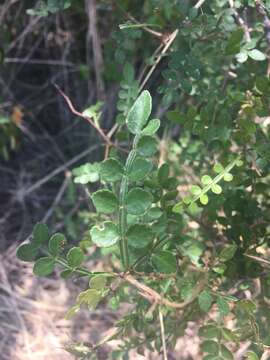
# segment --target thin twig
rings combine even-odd
[[[166,347],[165,330],[164,326],[163,315],[161,310],[159,306],[159,316],[160,326],[162,342],[163,352],[163,356],[164,360],[168,360]]]
[[[147,26],[142,26],[141,28],[145,31],[159,38],[163,38],[164,35],[160,32],[158,32],[152,29]],[[139,25],[140,25],[140,22],[138,20],[128,13],[126,13],[127,17],[134,22]]]
[[[199,0],[195,5],[194,7],[195,9],[199,9],[203,4],[206,0]]]
[[[85,150],[62,165],[57,168],[31,186],[25,191],[25,195],[29,194],[43,185],[55,176],[64,171],[70,166],[77,162],[79,160],[87,155],[97,149],[101,146],[100,144],[96,144]]]
[[[261,258],[257,256],[246,254],[243,255],[245,256],[260,263],[262,263],[268,266],[269,268],[270,264],[270,261],[267,260],[263,258]]]
[[[243,19],[236,10],[234,6],[234,0],[228,0],[229,2],[229,4],[233,12],[234,16],[239,24],[242,28],[244,32],[245,36],[247,42],[250,42],[251,40],[249,28],[248,26]]]
[[[71,112],[75,115],[85,120],[97,131],[104,141],[107,144],[111,146],[115,146],[115,144],[111,142],[111,141],[102,130],[102,129],[97,126],[93,120],[89,117],[84,115],[75,109],[74,106],[69,98],[60,88],[57,84],[54,84],[54,85],[66,102]]]
[[[53,213],[55,209],[61,200],[70,182],[71,174],[71,172],[67,172],[66,175],[66,176],[52,204],[46,213],[42,220],[42,223],[46,223]]]
[[[103,64],[102,47],[101,46],[100,39],[97,26],[97,17],[96,0],[86,0],[86,9],[88,20],[88,29],[86,42],[87,56],[87,63],[90,69],[91,64],[90,57],[90,44],[92,44],[92,48],[94,64],[97,92],[98,98],[100,99],[104,98],[105,88],[102,76],[103,70],[104,65]]]
[[[132,285],[139,290],[139,294],[150,302],[155,302],[162,305],[176,309],[182,309],[193,302],[204,288],[207,282],[207,273],[204,273],[197,286],[194,290],[192,296],[187,300],[181,303],[174,302],[169,300],[165,298],[153,289],[144,284],[140,282],[128,273],[120,274],[119,275],[122,279]]]
[[[166,53],[174,41],[179,31],[178,29],[171,33],[167,39],[166,43],[163,49],[157,58],[155,62],[149,71],[142,83],[139,89],[139,93],[142,91],[145,85],[151,76],[157,66],[162,58]]]

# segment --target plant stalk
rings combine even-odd
[[[119,222],[120,240],[119,245],[120,243],[120,253],[123,266],[126,271],[129,266],[129,258],[128,243],[126,235],[127,227],[127,220],[126,199],[126,195],[127,197],[129,183],[128,178],[128,174],[136,157],[137,153],[137,146],[140,135],[138,133],[134,139],[132,149],[129,154],[126,161],[125,168],[125,173],[123,176],[120,187],[119,198]]]

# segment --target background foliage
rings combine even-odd
[[[124,302],[133,303],[133,310],[117,324],[117,335],[123,339],[123,347],[113,354],[114,358],[128,357],[129,348],[154,348],[165,354],[165,347],[171,352],[178,338],[183,335],[189,321],[200,323],[203,359],[232,359],[232,352],[246,341],[250,341],[250,352],[245,355],[249,359],[260,358],[270,346],[268,330],[269,324],[269,172],[270,152],[269,115],[269,89],[270,2],[266,1],[158,1],[101,1],[93,6],[99,17],[95,29],[91,20],[92,2],[69,1],[57,2],[48,0],[24,4],[17,13],[23,20],[13,34],[13,19],[7,8],[3,37],[3,81],[6,85],[2,95],[1,120],[1,150],[6,160],[10,151],[12,161],[2,164],[12,172],[5,174],[6,183],[15,178],[12,171],[22,158],[22,149],[38,149],[39,156],[32,160],[27,159],[11,198],[5,193],[9,201],[19,203],[25,213],[33,208],[50,209],[31,217],[31,221],[18,223],[15,229],[4,229],[23,235],[36,220],[50,221],[55,232],[64,227],[68,240],[64,261],[59,253],[65,240],[63,235],[57,234],[50,237],[42,225],[36,226],[31,244],[20,248],[20,257],[30,261],[35,257],[41,242],[49,241],[49,255],[35,263],[34,271],[38,276],[52,273],[56,262],[64,267],[63,277],[67,277],[76,271],[90,278],[89,288],[80,293],[69,317],[85,303],[92,309],[104,298],[115,309]],[[152,119],[158,118],[162,121],[158,132],[146,132],[147,138],[141,138],[137,150],[140,154],[129,174],[135,195],[128,193],[131,204],[128,235],[134,245],[129,247],[132,264],[140,259],[140,267],[131,269],[132,279],[126,278],[114,289],[114,273],[121,271],[118,247],[99,248],[100,244],[99,224],[103,221],[110,240],[118,236],[114,223],[118,204],[118,182],[122,179],[125,153],[137,132],[130,121],[130,109],[138,95],[145,88],[151,92],[153,105]],[[113,142],[124,151],[111,148],[107,162],[98,163],[103,157],[102,139],[97,139],[96,132],[71,114],[66,103],[56,96],[51,82],[57,83],[99,128],[108,130],[114,127]],[[66,179],[51,177],[49,199],[43,199],[36,184],[49,172],[66,170]],[[80,266],[89,256],[93,257],[102,257],[107,271],[97,276]],[[44,169],[39,174],[33,171],[49,142],[57,149],[46,156]],[[143,283],[162,297],[142,297],[134,280]],[[87,156],[90,141],[97,150],[85,165],[75,157],[77,153]],[[79,357],[96,357],[94,349],[83,348]],[[163,298],[174,303],[185,304],[183,311],[164,303]],[[75,185],[71,182],[70,159],[80,165],[72,172]],[[137,217],[149,208],[151,202],[155,204],[138,224]],[[14,117],[15,106],[19,106],[21,114]],[[170,240],[163,243],[163,234],[170,235]],[[99,179],[104,189],[96,191]],[[26,31],[27,36],[20,38],[20,31]],[[162,242],[157,248],[154,238]],[[89,209],[89,193],[93,203]],[[28,124],[20,121],[27,116]],[[61,166],[53,154],[58,154]],[[28,99],[22,96],[27,89]],[[13,210],[6,217],[15,216]],[[47,233],[39,237],[38,231]],[[152,229],[148,236],[147,225]],[[150,192],[148,204],[146,191]],[[56,106],[60,112],[55,116]]]

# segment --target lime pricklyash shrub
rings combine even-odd
[[[226,203],[223,187],[228,192],[234,185],[225,185],[233,183],[243,165],[238,155],[233,155],[226,167],[217,162],[209,174],[203,174],[198,182],[190,187],[190,194],[183,196],[179,202],[179,180],[174,175],[168,163],[159,166],[157,162],[157,134],[160,124],[159,120],[150,118],[152,109],[152,100],[149,91],[143,91],[131,107],[126,117],[126,126],[133,139],[131,148],[125,158],[121,152],[113,151],[102,163],[86,164],[74,170],[74,182],[86,185],[95,182],[99,182],[99,189],[91,194],[91,200],[98,215],[96,222],[88,231],[93,245],[98,249],[106,248],[114,263],[114,271],[93,271],[84,266],[86,255],[81,248],[68,246],[65,236],[60,233],[50,235],[46,224],[36,224],[30,242],[19,247],[17,251],[17,257],[24,261],[34,261],[33,272],[38,276],[49,276],[57,266],[62,269],[61,276],[65,278],[81,276],[88,278],[88,286],[79,293],[74,305],[67,311],[66,318],[70,319],[84,306],[94,310],[105,298],[113,309],[118,308],[122,302],[130,302],[134,308],[118,322],[113,337],[118,337],[124,340],[123,349],[113,355],[128,353],[131,348],[141,349],[143,344],[151,350],[163,351],[164,357],[168,348],[172,348],[185,329],[189,320],[199,320],[203,324],[199,331],[202,342],[201,347],[206,359],[234,359],[227,343],[237,346],[245,339],[244,330],[247,325],[249,329],[248,338],[261,341],[255,316],[256,306],[251,300],[244,299],[241,291],[237,292],[238,296],[231,295],[228,289],[238,286],[239,277],[232,278],[232,269],[238,261],[242,261],[243,266],[252,266],[251,258],[245,262],[241,246],[236,240],[230,243],[219,242],[220,234],[216,233],[217,244],[213,244],[197,231],[185,229],[189,217],[196,219],[211,202],[215,203],[215,197],[220,195]],[[67,350],[82,359],[94,357],[98,348],[104,341],[91,348],[78,344],[68,346]],[[227,329],[225,319],[230,313],[238,323],[237,330]],[[216,309],[211,320],[207,315],[212,309]],[[248,282],[243,282],[242,291],[246,289]],[[212,251],[211,257],[205,255]]]

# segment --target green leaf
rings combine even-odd
[[[128,174],[129,178],[134,181],[139,181],[141,180],[149,174],[152,168],[152,163],[145,159],[140,157],[137,157],[133,162]]]
[[[245,356],[247,359],[248,360],[259,360],[259,359],[258,355],[254,352],[253,351],[250,351],[246,352]]]
[[[96,275],[91,278],[89,282],[89,287],[97,290],[101,290],[105,288],[107,283],[107,277],[105,275],[101,274],[100,275]]]
[[[152,194],[147,191],[140,188],[132,188],[128,193],[126,199],[126,204],[128,213],[135,215],[142,215],[146,210],[150,208],[153,200]]]
[[[142,134],[145,135],[151,136],[155,134],[159,128],[160,126],[160,120],[158,119],[154,119],[150,120],[146,127],[142,130]]]
[[[222,335],[223,337],[226,341],[238,343],[239,341],[238,337],[237,336],[234,332],[229,329],[225,328],[223,328],[222,331]]]
[[[219,255],[220,260],[224,262],[231,260],[234,256],[237,250],[237,245],[235,244],[231,244],[233,245],[228,245],[222,249],[222,250]]]
[[[239,63],[243,63],[247,61],[248,57],[248,53],[246,51],[242,51],[237,54],[236,55],[236,59]]]
[[[233,360],[234,358],[232,353],[231,352],[225,345],[221,344],[220,351],[223,358],[224,359],[229,360]]]
[[[111,190],[103,189],[99,190],[93,194],[91,195],[92,200],[97,212],[101,212],[107,214],[112,213],[118,210],[118,201],[116,197]]]
[[[254,60],[259,61],[264,61],[266,59],[266,55],[264,53],[257,49],[253,49],[253,50],[248,51],[248,56]]]
[[[237,167],[241,167],[242,166],[244,162],[242,160],[238,159],[235,164],[236,164]]]
[[[64,235],[60,233],[56,233],[50,238],[49,243],[49,253],[50,251],[51,255],[56,256],[60,253],[63,248],[63,247],[66,243],[66,239]]]
[[[221,194],[222,190],[221,186],[217,184],[213,184],[211,187],[211,191],[216,194]]]
[[[225,297],[218,296],[217,299],[217,303],[219,314],[222,316],[227,316],[229,314],[230,310],[228,303],[224,298]]]
[[[159,251],[161,252],[152,255],[151,258],[151,262],[158,272],[167,273],[175,273],[177,268],[177,264],[175,256],[169,251]]]
[[[113,245],[118,241],[120,236],[119,234],[118,227],[113,223],[109,221],[105,221],[102,226],[95,226],[91,228],[90,233],[92,240],[97,246],[102,247],[109,247]]]
[[[207,185],[208,185],[212,182],[212,178],[210,176],[206,175],[205,175],[203,176],[202,176],[201,180],[202,184],[206,186]]]
[[[48,228],[46,224],[38,223],[34,226],[33,233],[33,237],[31,243],[35,246],[39,247],[48,242],[50,237]]]
[[[35,262],[33,269],[34,274],[38,276],[45,276],[49,275],[54,271],[54,267],[55,263],[54,259],[50,257],[42,257]]]
[[[152,101],[150,93],[146,90],[141,93],[141,94],[137,99],[134,104],[131,108],[127,116],[126,122],[129,130],[132,134],[139,134],[144,126],[146,124],[151,113],[152,105]]]
[[[135,74],[133,66],[129,63],[127,62],[124,66],[123,71],[123,75],[125,80],[129,83],[130,83],[134,80],[135,76]]]
[[[190,191],[193,195],[197,196],[201,194],[202,190],[199,186],[195,185],[192,185]]]
[[[207,205],[209,200],[208,196],[205,194],[204,194],[200,196],[200,201],[202,205]]]
[[[202,337],[209,339],[216,338],[218,338],[220,335],[220,331],[218,327],[214,325],[205,325],[207,326],[202,326],[199,330],[199,336]]]
[[[99,168],[100,164],[99,163],[95,163],[91,164],[92,163],[87,163],[85,164],[72,170],[72,173],[74,177],[74,182],[77,183],[82,184],[93,183],[99,181]]]
[[[179,214],[183,213],[184,207],[183,208],[183,204],[184,203],[180,202],[174,205],[172,210],[174,213],[178,213]]]
[[[210,354],[217,355],[219,354],[219,344],[216,342],[212,340],[207,340],[203,342],[201,346],[202,351]]]
[[[225,181],[229,182],[233,180],[233,175],[229,173],[224,174],[224,178],[223,176],[224,181]]]
[[[84,255],[82,251],[79,247],[72,247],[68,252],[66,258],[67,256],[67,261],[69,266],[73,268],[80,266],[84,259]]]
[[[160,208],[156,207],[153,207],[149,209],[147,213],[147,217],[151,220],[155,220],[161,217],[163,212],[162,211]]]
[[[242,310],[249,314],[251,314],[256,310],[256,306],[251,300],[243,299],[244,300],[240,300],[237,304],[237,308],[238,307]]]
[[[157,144],[156,139],[150,136],[142,136],[139,141],[137,146],[137,150],[140,155],[148,157],[153,155],[156,153],[157,149]]]
[[[211,293],[206,290],[204,290],[199,294],[198,299],[199,306],[201,310],[207,313],[210,309],[212,305],[213,299]]]
[[[70,277],[73,273],[73,270],[67,269],[68,270],[63,270],[60,274],[61,278],[66,279]]]
[[[193,215],[195,215],[199,213],[201,209],[199,207],[196,203],[197,202],[191,202],[189,206],[188,207],[188,211]]]
[[[67,320],[71,320],[69,319],[73,318],[74,315],[79,312],[80,308],[80,306],[79,305],[75,305],[71,307],[67,312],[65,316],[66,321]]]
[[[87,290],[82,292],[78,295],[77,300],[77,304],[80,305],[85,304],[87,305],[89,309],[95,309],[102,297],[101,292],[95,289],[89,289]]]
[[[158,180],[161,185],[163,185],[165,183],[169,176],[169,172],[170,168],[168,164],[166,163],[164,163],[158,170]]]
[[[215,164],[213,169],[214,169],[215,172],[219,174],[220,173],[224,171],[224,167],[220,164],[219,163]]]
[[[110,159],[103,161],[100,165],[100,176],[103,181],[112,182],[118,181],[122,178],[124,171],[123,167],[120,163],[120,162],[115,159]]]
[[[243,36],[243,30],[244,29],[240,28],[238,29],[232,33],[227,44],[226,49],[226,54],[228,55],[232,55],[237,54],[240,50],[240,46]]]
[[[38,251],[38,249],[31,244],[23,244],[19,246],[17,250],[16,255],[19,259],[23,261],[30,262],[34,261]]]
[[[140,224],[136,224],[131,226],[128,230],[126,235],[128,239],[128,243],[131,247],[136,248],[141,248],[145,247],[150,244],[153,239],[154,235],[151,230],[150,228],[145,225]]]

